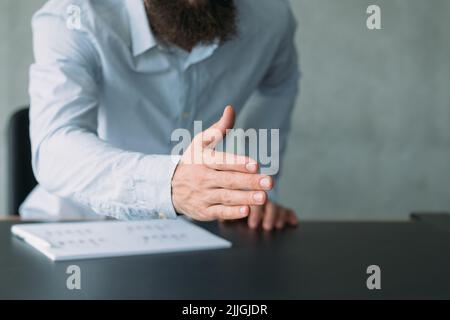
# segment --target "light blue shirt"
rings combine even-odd
[[[170,156],[172,147],[171,134],[177,127],[192,130],[194,120],[202,120],[205,128],[219,119],[226,105],[233,104],[238,114],[245,109],[250,113],[246,128],[280,129],[280,145],[283,152],[289,127],[291,113],[298,90],[297,54],[293,42],[296,24],[287,0],[236,0],[239,14],[239,33],[236,38],[223,44],[198,45],[189,53],[177,47],[160,44],[152,34],[142,0],[51,0],[35,14],[32,21],[35,61],[30,70],[30,77],[32,165],[39,184],[21,207],[21,214],[26,218],[71,218],[109,216],[120,219],[176,218],[171,198],[171,180],[178,161]],[[79,9],[79,19],[74,21],[74,6]]]

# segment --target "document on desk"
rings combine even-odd
[[[13,226],[11,230],[14,235],[23,240],[54,261],[61,261],[85,259],[174,252],[229,248],[231,243],[183,219],[175,220],[157,220],[130,222],[117,221],[62,223],[23,224]]]

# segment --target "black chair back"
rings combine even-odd
[[[13,114],[9,121],[8,134],[8,172],[9,176],[8,180],[8,189],[9,193],[8,198],[8,210],[10,215],[18,215],[19,211],[19,207],[28,195],[37,184],[37,182],[32,171],[31,158],[31,147],[29,133],[29,108],[24,108]]]

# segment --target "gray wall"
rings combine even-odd
[[[406,218],[411,210],[450,210],[450,0],[394,0],[378,1],[356,0],[294,0],[296,14],[299,19],[300,31],[298,36],[304,75],[301,97],[294,118],[294,129],[290,144],[290,152],[286,162],[288,173],[282,183],[283,197],[287,203],[298,209],[305,218],[335,219],[345,218],[388,219]],[[364,13],[369,4],[379,4],[382,9],[382,31],[366,30]]]
[[[303,219],[404,219],[412,210],[450,210],[450,83],[450,0],[392,0],[388,1],[346,0],[292,0],[299,25],[298,44],[301,51],[301,62],[303,71],[302,92],[293,119],[294,123],[284,170],[285,174],[281,182],[282,200],[297,210]],[[31,14],[45,1],[39,0],[1,0],[0,5],[0,117],[1,140],[0,157],[0,211],[5,212],[6,181],[5,176],[5,122],[15,107],[27,103],[27,69],[32,60],[29,21]],[[368,31],[365,26],[365,10],[369,4],[379,4],[382,8],[383,31]]]

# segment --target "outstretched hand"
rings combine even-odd
[[[215,220],[230,220],[246,218],[250,213],[250,206],[263,206],[267,200],[267,191],[271,190],[273,186],[272,178],[266,175],[258,174],[259,167],[256,161],[250,158],[221,152],[214,150],[215,145],[224,138],[228,129],[233,129],[235,116],[233,108],[229,106],[225,110],[220,120],[211,127],[196,136],[184,154],[174,174],[172,181],[172,199],[175,210],[179,213],[184,214],[196,220],[206,221]]]

